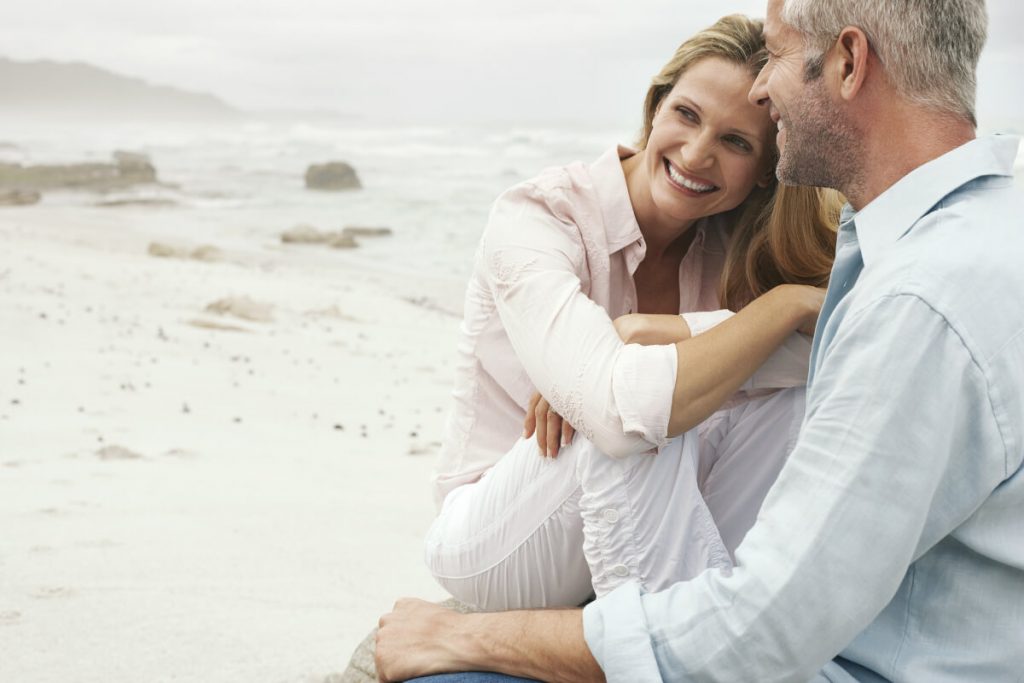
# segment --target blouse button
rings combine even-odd
[[[602,514],[604,521],[610,524],[613,524],[620,520],[619,514],[617,510],[609,508],[604,510]]]
[[[629,575],[629,570],[624,564],[620,564],[612,567],[612,572],[617,576],[621,577],[625,577]]]

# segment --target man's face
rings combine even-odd
[[[769,105],[771,117],[778,127],[777,143],[780,155],[776,172],[780,181],[792,185],[814,185],[842,189],[847,170],[853,162],[851,154],[856,136],[852,126],[848,125],[843,111],[836,105],[822,76],[808,82],[805,77],[805,46],[803,34],[781,20],[783,0],[769,0],[764,32],[769,61],[756,80],[750,94],[751,102]]]

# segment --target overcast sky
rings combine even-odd
[[[426,123],[488,121],[515,123],[567,122],[633,126],[647,82],[682,39],[729,10],[763,16],[765,0],[698,1],[694,0],[638,0],[596,3],[591,0],[520,0],[510,3],[463,0],[183,0],[157,3],[122,0],[33,0],[0,6],[0,57],[85,62],[157,83],[210,92],[241,108],[326,108],[381,120]],[[1018,35],[1024,24],[1024,5],[1017,0],[989,0],[990,37],[980,72],[979,110],[983,127],[1024,126],[1024,44]]]

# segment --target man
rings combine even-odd
[[[429,672],[489,669],[543,680],[886,681],[1020,681],[1024,636],[1024,299],[1024,202],[1013,188],[1014,139],[975,139],[975,71],[986,28],[984,0],[769,0],[765,34],[771,59],[751,92],[751,100],[767,105],[779,127],[781,181],[835,187],[850,199],[839,232],[836,262],[814,340],[805,420],[799,441],[740,548],[732,574],[711,570],[661,593],[644,594],[630,582],[584,609],[457,615],[419,601],[402,601],[381,620],[377,656],[382,680]]]

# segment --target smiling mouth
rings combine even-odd
[[[680,171],[666,158],[664,164],[669,180],[675,185],[692,193],[701,194],[706,194],[716,191],[720,188],[717,186],[684,174]]]

